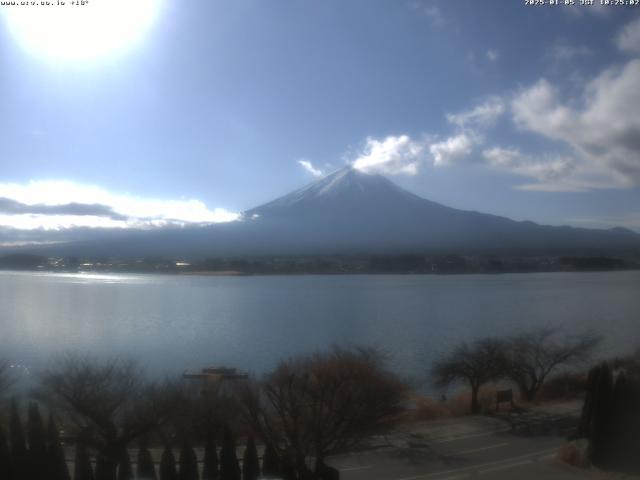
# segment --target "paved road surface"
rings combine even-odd
[[[341,480],[429,480],[492,479],[542,480],[551,479],[566,480],[592,478],[587,472],[560,464],[556,459],[558,448],[566,442],[566,433],[552,429],[529,430],[519,428],[513,431],[504,420],[485,417],[466,417],[462,418],[428,422],[407,427],[393,435],[378,439],[374,448],[333,458],[330,463],[341,470]],[[566,412],[570,416],[576,412]]]

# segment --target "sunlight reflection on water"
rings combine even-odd
[[[433,360],[459,342],[485,336],[517,333],[536,326],[557,326],[569,333],[591,328],[607,335],[606,350],[617,354],[640,346],[640,295],[640,272],[479,275],[334,275],[222,277],[128,274],[0,272],[0,357],[32,368],[48,364],[58,354],[69,351],[104,356],[116,355],[138,359],[149,373],[160,375],[222,364],[260,373],[271,369],[278,360],[300,353],[325,349],[333,344],[378,346],[392,355],[392,367],[399,372],[423,381]]]
[[[73,283],[115,283],[119,284],[140,283],[150,283],[149,275],[135,274],[119,274],[105,273],[85,272],[81,271],[77,272],[14,272],[0,271],[0,275],[9,276],[16,276],[25,275],[44,278],[61,279]]]

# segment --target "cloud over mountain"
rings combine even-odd
[[[352,164],[354,168],[363,172],[371,173],[398,174],[416,174],[425,149],[425,143],[412,140],[408,135],[402,135],[398,136],[389,136],[381,140],[370,137],[366,139],[366,144],[361,154],[354,160]]]
[[[298,164],[303,167],[303,169],[315,177],[320,177],[324,175],[324,172],[320,169],[316,168],[311,162],[311,161],[303,159],[301,159],[297,161]]]
[[[203,202],[193,199],[167,200],[148,199],[127,195],[113,193],[101,188],[72,182],[52,181],[34,181],[24,184],[8,183],[0,184],[0,227],[10,232],[21,231],[56,231],[97,228],[104,229],[142,229],[225,222],[237,219],[239,215],[220,208],[210,210]]]
[[[115,220],[126,220],[128,217],[117,213],[109,206],[98,204],[69,203],[57,205],[35,204],[31,205],[23,203],[7,198],[0,198],[0,214],[20,215],[24,214],[53,215],[88,216],[106,217]]]

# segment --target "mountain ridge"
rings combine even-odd
[[[243,212],[239,221],[200,227],[132,232],[106,239],[43,248],[53,254],[137,257],[157,255],[178,258],[199,258],[225,256],[363,254],[429,253],[520,255],[596,255],[624,253],[640,254],[640,234],[618,227],[602,230],[562,226],[540,225],[530,221],[518,221],[495,215],[452,208],[421,197],[402,188],[381,175],[369,175],[349,167],[345,167],[278,198]]]

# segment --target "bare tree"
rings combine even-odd
[[[299,475],[309,474],[305,463],[309,459],[315,459],[315,470],[321,467],[327,455],[348,449],[360,443],[374,433],[386,430],[403,408],[407,387],[396,376],[385,369],[379,352],[368,349],[345,350],[336,348],[329,353],[308,355],[281,362],[274,372],[266,376],[263,382],[245,386],[242,393],[242,398],[246,416],[252,428],[267,444],[277,448],[284,461],[293,465]]]
[[[530,401],[534,399],[550,373],[561,366],[567,366],[588,360],[602,340],[601,336],[589,331],[579,335],[563,337],[558,329],[545,327],[536,329],[509,339],[507,376],[517,385],[521,395],[524,399]]]
[[[475,341],[471,344],[463,343],[454,349],[446,356],[435,363],[431,372],[437,386],[443,388],[459,381],[467,382],[471,389],[471,413],[478,413],[480,409],[478,398],[480,387],[490,381],[498,379],[505,375],[506,359],[506,351],[505,344],[502,340],[494,338],[483,338]]]
[[[36,395],[55,409],[64,413],[75,426],[82,442],[86,445],[96,449],[98,453],[96,478],[115,478],[115,471],[127,445],[133,440],[155,429],[167,419],[174,406],[179,403],[181,394],[179,388],[168,383],[160,384],[147,383],[135,363],[121,360],[99,361],[92,358],[71,355],[65,357],[43,374]]]

